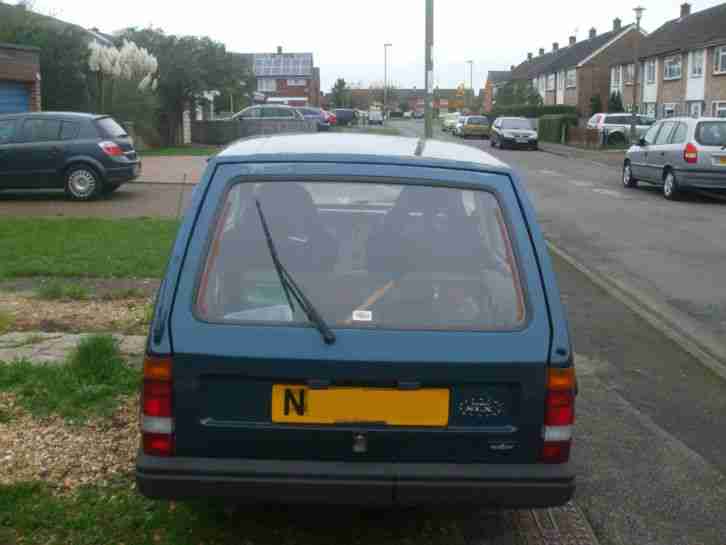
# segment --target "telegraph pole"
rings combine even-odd
[[[384,79],[383,102],[383,115],[384,123],[386,120],[386,114],[388,86],[388,78],[387,59],[387,55],[388,47],[392,47],[392,43],[384,43]]]
[[[433,43],[434,39],[433,18],[433,0],[426,0],[426,21],[425,54],[425,102],[424,106],[425,110],[425,138],[430,138],[433,136],[432,123],[432,117],[433,101],[432,97],[433,77]]]

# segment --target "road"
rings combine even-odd
[[[724,199],[701,195],[691,195],[681,202],[667,202],[656,187],[642,184],[637,190],[622,187],[619,168],[584,159],[564,158],[550,153],[494,149],[486,140],[466,140],[467,144],[481,148],[513,167],[521,176],[536,207],[539,219],[547,238],[582,263],[608,278],[635,288],[672,314],[676,313],[681,326],[707,336],[726,352],[726,204]],[[391,122],[405,135],[423,136],[423,123],[414,121]],[[436,137],[453,140],[452,136],[440,132],[437,127]]]
[[[603,545],[726,545],[726,436],[723,421],[726,410],[726,385],[686,352],[562,260],[555,258],[555,267],[572,328],[580,388],[573,459],[579,475],[575,500]],[[653,190],[627,191],[619,186],[619,173],[612,168],[581,160],[570,160],[544,153],[494,150],[494,154],[519,170],[534,201],[547,236],[601,272],[618,274],[633,282],[642,276],[665,291],[680,277],[672,272],[684,262],[684,271],[696,280],[680,278],[683,288],[674,299],[689,300],[693,295],[725,281],[724,264],[718,260],[726,240],[717,216],[725,210],[720,202],[697,198],[681,203],[666,203]],[[92,203],[70,203],[51,193],[28,196],[9,194],[0,197],[0,214],[129,216],[150,215],[174,216],[189,196],[189,187],[175,184],[129,184],[111,198]],[[479,545],[513,543],[582,543],[563,527],[560,538],[537,528],[539,521],[526,514],[482,514],[466,519],[464,542]],[[699,309],[712,302],[724,310],[724,289],[707,299],[694,298],[690,305]],[[668,250],[668,224],[680,223],[678,250]],[[419,135],[423,125],[414,121],[396,123],[404,133]],[[488,142],[468,141],[489,151]],[[556,510],[555,520],[564,513]]]

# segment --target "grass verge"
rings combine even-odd
[[[161,156],[208,156],[217,154],[222,148],[218,147],[192,146],[178,146],[174,147],[155,148],[138,152],[142,157]]]
[[[60,300],[64,299],[77,300],[87,300],[91,297],[91,292],[83,286],[78,284],[66,284],[54,280],[43,284],[36,290],[36,297],[47,300]]]
[[[52,543],[65,543],[77,545],[105,545],[110,543],[172,545],[225,545],[235,543],[247,545],[302,545],[320,543],[374,545],[458,545],[467,543],[462,530],[464,514],[451,514],[439,509],[435,512],[420,510],[397,511],[395,516],[382,516],[381,512],[332,506],[324,509],[312,506],[276,507],[248,506],[228,515],[220,502],[175,503],[164,501],[151,501],[140,496],[126,480],[105,488],[89,486],[70,496],[54,496],[45,485],[38,483],[24,483],[0,487],[0,542],[33,545]]]
[[[0,311],[0,334],[10,331],[15,322],[15,318],[10,314],[4,311]]]
[[[116,340],[107,335],[95,335],[84,338],[64,363],[39,365],[22,360],[0,365],[0,391],[9,391],[15,394],[18,404],[37,417],[56,413],[65,418],[82,420],[89,416],[109,416],[117,408],[119,396],[132,394],[138,387],[140,377],[138,371],[127,366],[122,359]]]
[[[145,296],[145,292],[139,288],[122,288],[116,289],[104,293],[101,297],[102,300],[111,301],[125,299],[131,299],[142,298]]]
[[[161,277],[178,227],[177,220],[144,218],[126,219],[63,218],[0,218],[0,278],[38,276],[75,277]]]

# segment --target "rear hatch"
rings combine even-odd
[[[698,155],[698,167],[713,171],[713,173],[719,173],[726,177],[726,120],[715,120],[702,121],[697,124],[695,131],[695,140],[699,144]]]
[[[228,291],[220,257],[233,248],[249,262],[255,261],[241,239],[232,244],[221,241],[236,229],[235,218],[244,207],[246,189],[225,194],[224,183],[211,184],[188,250],[169,327],[173,344],[175,454],[190,457],[348,461],[483,463],[533,463],[540,451],[545,399],[545,379],[551,332],[537,264],[519,206],[508,178],[498,175],[480,175],[497,181],[495,197],[463,196],[465,206],[477,208],[480,199],[501,209],[489,209],[490,237],[502,235],[504,244],[494,243],[490,267],[515,266],[509,272],[519,284],[515,324],[504,331],[443,327],[365,327],[386,305],[420,296],[429,278],[420,262],[417,270],[397,277],[398,291],[377,277],[371,249],[376,232],[385,240],[385,222],[394,220],[404,199],[400,187],[343,184],[303,184],[315,202],[317,215],[341,246],[334,270],[316,279],[304,271],[294,274],[322,315],[328,319],[338,339],[332,344],[325,344],[320,333],[303,319],[300,323],[286,324],[290,317],[274,271],[266,273],[270,285],[257,291],[257,298],[278,299],[267,318],[278,323],[232,323],[249,311],[215,314],[210,308],[216,304],[227,305],[243,288]],[[366,302],[353,307],[352,320],[337,320],[335,312],[350,301]],[[249,224],[240,219],[240,232],[246,235],[255,230],[256,210],[247,206]],[[280,256],[291,262],[292,248],[272,229]],[[261,200],[272,227],[284,220],[269,201]],[[418,221],[428,213],[410,208],[400,216],[404,222]],[[471,173],[452,172],[446,182],[471,179]],[[451,189],[437,188],[435,203],[446,201]],[[368,239],[369,256],[360,256],[360,239]],[[291,188],[286,194],[292,208],[299,211]],[[436,289],[448,294],[446,282],[437,280]],[[453,221],[439,210],[433,215],[441,221]],[[399,180],[405,177],[402,167],[395,168]],[[298,174],[312,167],[296,165]],[[220,291],[229,295],[213,302]],[[453,249],[448,261],[459,259]],[[320,195],[324,193],[334,195],[329,201]],[[268,250],[260,243],[260,257]],[[234,286],[244,285],[237,275]]]
[[[126,158],[134,162],[138,157],[134,145],[133,140],[124,128],[110,116],[96,118],[95,122],[97,129],[102,138],[109,140],[117,144],[123,151]]]

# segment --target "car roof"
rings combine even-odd
[[[688,116],[681,116],[675,117],[663,118],[657,121],[669,121],[690,122],[694,123],[704,121],[713,121],[726,122],[726,118],[721,118],[709,116],[704,116],[695,118]]]
[[[79,112],[49,111],[44,111],[42,112],[25,112],[9,114],[4,114],[0,115],[0,118],[5,119],[27,117],[37,118],[50,117],[60,117],[82,119],[99,119],[105,117],[110,117],[110,116],[87,113]]]
[[[231,145],[214,157],[213,162],[233,162],[249,160],[261,161],[286,159],[291,160],[306,160],[340,162],[361,162],[410,164],[416,166],[437,166],[460,167],[465,163],[478,170],[510,170],[506,164],[477,148],[460,144],[431,139],[422,139],[409,137],[357,134],[302,133],[298,134],[274,135],[242,139]]]

